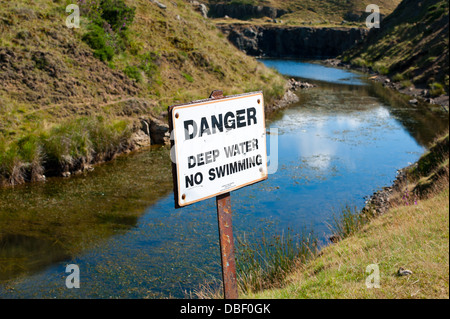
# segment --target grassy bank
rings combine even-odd
[[[402,88],[408,88],[413,85],[417,85],[428,90],[427,97],[436,97],[449,92],[449,66],[448,62],[449,54],[448,30],[449,26],[449,2],[444,0],[404,0],[390,15],[381,22],[380,30],[373,30],[363,43],[351,49],[342,56],[342,60],[356,67],[368,68],[382,75],[387,75]]]
[[[287,283],[283,288],[264,291],[245,295],[246,298],[392,298],[449,298],[449,192],[447,184],[445,189],[435,194],[432,198],[419,201],[418,205],[399,207],[376,219],[350,237],[334,245],[324,248],[321,255],[305,265],[301,266],[288,278]],[[367,289],[365,280],[369,275],[366,271],[366,267],[372,264],[378,265],[380,272],[380,288]],[[397,271],[401,267],[411,270],[413,274],[406,277],[397,276]]]
[[[264,290],[256,290],[244,294],[243,298],[433,298],[449,298],[449,189],[448,134],[436,140],[430,148],[408,172],[408,179],[404,189],[393,196],[392,205],[388,212],[380,216],[367,213],[363,215],[357,211],[345,210],[335,220],[333,227],[335,233],[341,240],[322,249],[318,255],[305,263],[298,259],[296,266],[278,287]],[[372,271],[366,272],[369,265],[377,265],[380,272],[380,288],[367,288],[366,280]],[[413,271],[410,276],[401,276],[397,273],[401,267]]]
[[[130,121],[117,119],[109,121],[101,117],[82,117],[75,120],[66,121],[48,128],[43,128],[24,135],[20,138],[8,143],[4,138],[0,137],[0,186],[23,184],[26,181],[39,181],[45,178],[43,174],[52,175],[68,174],[77,170],[84,171],[90,168],[90,164],[109,160],[119,153],[131,147],[130,142],[132,126]]]

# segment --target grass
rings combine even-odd
[[[280,235],[270,236],[270,237],[263,233],[257,242],[251,241],[245,237],[238,239],[237,249],[237,269],[239,289],[243,293],[249,293],[279,286],[284,280],[289,273],[298,262],[304,262],[316,254],[317,246],[317,240],[312,233],[299,233],[295,234],[293,230],[288,228],[288,230]]]
[[[323,248],[317,257],[297,266],[284,281],[283,286],[245,294],[243,298],[273,298],[277,299],[288,298],[337,298],[341,299],[380,298],[396,299],[401,298],[449,298],[449,190],[448,133],[435,141],[428,152],[423,155],[414,170],[410,172],[409,185],[405,194],[419,193],[420,197],[416,197],[414,203],[401,199],[385,214],[380,216],[364,215],[348,207],[342,210],[341,214],[334,217],[331,227],[340,240],[335,244]],[[368,266],[378,266],[380,273],[380,288],[367,288],[366,283]],[[424,179],[429,179],[436,175],[426,192],[417,192]],[[400,267],[411,270],[413,275],[403,277],[396,274]],[[396,194],[400,199],[403,194]]]
[[[236,267],[239,295],[252,293],[280,286],[283,284],[285,279],[298,263],[303,263],[314,257],[317,252],[318,241],[313,232],[295,232],[289,227],[285,233],[284,231],[279,235],[269,235],[264,231],[251,238],[258,238],[258,240],[251,239],[244,234],[236,239]],[[194,297],[202,299],[219,298],[223,298],[222,286],[221,282],[217,280],[212,281],[201,285],[198,289],[194,291],[190,297]]]
[[[13,142],[7,143],[4,139],[0,139],[0,185],[16,185],[28,181],[39,180],[44,172],[51,175],[55,175],[76,170],[83,170],[93,163],[109,159],[127,147],[132,133],[131,124],[128,120],[107,120],[101,117],[81,117],[73,120],[67,120],[62,123],[28,134]]]
[[[338,243],[322,250],[322,255],[299,269],[290,276],[287,284],[284,288],[268,290],[257,294],[247,294],[247,298],[347,298],[355,299],[364,298],[449,298],[449,261],[448,257],[449,247],[449,208],[448,203],[449,199],[448,182],[446,188],[429,199],[420,201],[418,206],[398,207],[371,222],[357,233]],[[373,264],[378,265],[381,277],[380,288],[367,289],[366,284],[366,267]],[[414,273],[407,277],[398,277],[397,272],[400,266],[409,269]]]

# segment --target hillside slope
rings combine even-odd
[[[393,80],[402,83],[402,86],[409,87],[412,83],[430,89],[431,96],[438,96],[449,91],[449,39],[449,0],[404,0],[391,15],[382,21],[380,29],[371,31],[365,42],[343,54],[343,62],[349,62],[356,66],[368,67],[381,74],[392,76]]]
[[[350,22],[358,22],[365,21],[366,15],[365,10],[368,4],[375,4],[379,6],[381,14],[385,16],[391,13],[401,1],[399,0],[388,1],[386,0],[365,0],[361,1],[355,0],[326,0],[322,1],[306,0],[208,0],[211,9],[210,16],[223,17],[225,14],[233,18],[248,19],[266,17],[279,19],[288,24],[295,25],[304,23],[313,24],[341,24],[343,20]],[[255,7],[259,6],[262,7],[273,8],[276,10],[250,10],[250,6]]]
[[[110,157],[126,143],[138,117],[144,115],[159,116],[169,105],[208,97],[213,89],[222,89],[226,95],[263,89],[267,105],[284,95],[285,79],[277,73],[236,49],[210,21],[204,18],[187,1],[111,0],[94,1],[46,0],[31,1],[19,0],[2,2],[0,9],[0,185],[3,177],[9,184],[20,183],[30,175],[23,172],[37,166],[37,172],[42,173],[42,165],[47,166],[72,164],[76,161],[89,162],[97,158]],[[66,6],[73,2],[79,3],[81,15],[80,28],[68,28]],[[90,118],[80,122],[79,117]]]
[[[69,13],[65,13],[66,1],[39,0],[39,1],[7,1],[0,9],[0,114],[2,118],[1,132],[7,135],[14,134],[17,126],[31,116],[33,120],[49,119],[53,116],[70,116],[75,113],[103,112],[102,106],[129,98],[146,98],[150,106],[159,106],[158,111],[175,102],[183,102],[195,98],[205,98],[214,89],[223,89],[227,94],[266,88],[280,84],[280,77],[234,48],[215,27],[193,10],[191,6],[180,0],[175,5],[168,1],[166,10],[146,0],[125,1],[129,6],[136,8],[134,22],[128,27],[126,48],[115,54],[111,61],[103,62],[94,56],[93,51],[82,38],[89,30],[89,20],[82,15],[81,29],[68,29],[64,23]],[[127,68],[141,74],[124,72]]]

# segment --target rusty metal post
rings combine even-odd
[[[231,197],[229,192],[215,197],[216,201],[218,222],[220,245],[222,269],[223,286],[225,299],[238,299],[238,291],[236,275],[236,266],[234,248],[234,242],[232,226]],[[223,98],[223,92],[220,90],[216,90],[211,93],[210,98],[215,99]]]
[[[236,276],[236,268],[234,248],[234,243],[232,225],[232,217],[230,197],[230,192],[216,197],[217,210],[219,229],[220,247],[221,251],[222,271],[224,294],[224,299],[238,299],[238,290]]]

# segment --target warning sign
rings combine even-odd
[[[267,179],[267,159],[264,104],[262,92],[250,93],[216,99],[209,99],[176,106],[169,108],[169,119],[172,131],[172,160],[174,161],[175,193],[177,205],[181,207],[209,198]]]

